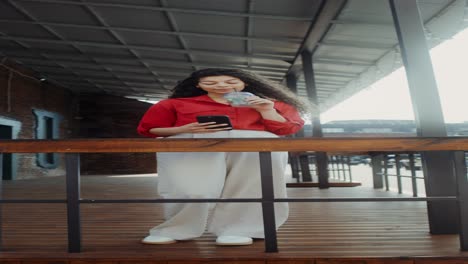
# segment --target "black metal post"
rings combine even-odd
[[[78,153],[66,153],[66,179],[67,201],[67,212],[68,234],[68,249],[70,253],[74,253],[81,252],[81,232],[80,209],[79,203],[80,197],[80,157]]]
[[[272,167],[271,152],[259,152],[260,162],[261,183],[262,187],[262,206],[264,227],[265,239],[265,252],[278,252],[277,244],[276,223],[275,219],[274,202],[274,195],[273,176]]]
[[[303,182],[312,182],[312,176],[310,172],[309,155],[311,154],[300,154],[299,157],[300,168]]]
[[[319,187],[320,189],[329,188],[329,183],[328,162],[328,156],[326,152],[316,152],[316,172],[318,176],[318,181]]]
[[[286,84],[289,89],[294,93],[297,94],[297,78],[295,74],[293,73],[288,73],[286,77]]]
[[[395,157],[396,174],[397,180],[398,193],[401,194],[402,192],[402,185],[401,164],[400,160],[401,160],[400,154],[396,154]]]
[[[300,179],[299,174],[300,169],[299,164],[299,156],[301,156],[297,154],[292,156],[290,152],[289,154],[290,165],[291,167],[292,173],[292,177],[296,179],[299,183]],[[286,82],[287,86],[293,93],[297,94],[297,78],[295,74],[291,73],[289,73],[286,77]],[[294,137],[303,137],[303,130],[302,133],[298,133],[295,135],[292,136]]]
[[[447,136],[440,100],[425,35],[423,23],[418,7],[417,0],[389,0],[391,10],[406,72],[417,128],[417,135],[428,137],[443,137]],[[425,176],[426,194],[433,197],[440,196],[454,196],[456,192],[456,184],[455,177],[451,163],[451,156],[446,152],[429,152],[421,154]],[[456,204],[449,201],[428,201],[428,216],[432,234],[453,234],[458,233],[456,222],[458,218]]]
[[[342,165],[341,167],[342,160],[341,155],[337,155],[337,169],[339,174],[338,179],[339,180],[343,180],[341,179],[345,177],[343,175],[344,173],[342,169]]]
[[[456,176],[455,177],[452,161],[453,157],[453,153],[446,151],[435,151],[430,153],[423,152],[421,153],[425,178],[426,195],[431,197],[446,196],[455,196],[457,191]],[[455,202],[447,201],[428,201],[427,203],[430,231],[433,234],[458,234],[458,208]],[[439,166],[430,166],[446,160],[448,160],[448,164],[439,164]]]
[[[348,156],[346,157],[348,170],[349,178],[349,182],[353,182],[352,175],[351,167],[350,162],[350,156]]]
[[[336,179],[337,178],[336,173],[335,164],[336,160],[336,156],[331,156],[330,159],[331,168],[332,174],[332,178]]]
[[[385,185],[386,192],[387,191],[389,191],[389,187],[388,170],[388,160],[389,156],[388,155],[384,155],[384,170],[383,174]]]
[[[346,158],[342,155],[340,155],[341,165],[343,173],[343,181],[346,181],[346,175],[345,162]]]
[[[336,168],[338,176],[337,175],[337,180],[341,180],[342,176],[341,166],[340,164],[341,160],[339,155],[335,156],[336,158]]]
[[[301,54],[304,77],[306,85],[306,90],[309,100],[314,104],[317,109],[317,112],[312,113],[312,137],[321,137],[323,136],[321,124],[320,119],[320,113],[318,101],[318,98],[314,74],[312,53],[308,50],[304,50]],[[329,188],[328,156],[327,156],[326,152],[315,152],[316,160],[316,171],[318,178],[319,188]]]
[[[292,177],[293,178],[297,180],[299,183],[300,178],[299,177],[299,167],[297,153],[296,155],[292,155],[290,151],[288,154],[290,167],[291,167]]]
[[[417,182],[415,165],[414,153],[413,155],[412,153],[408,155],[409,159],[409,166],[411,174],[412,185],[413,197],[417,197],[418,195]]]
[[[336,164],[337,178],[335,179],[340,180],[341,178],[340,163],[339,165],[340,160],[338,154],[336,157],[335,155],[335,160]]]
[[[4,153],[0,152],[0,200],[3,199],[3,154]],[[2,216],[3,203],[0,203],[0,251],[2,250],[3,246],[3,229],[2,220],[3,214]]]
[[[457,179],[457,195],[458,201],[457,203],[459,215],[458,223],[459,221],[459,232],[460,246],[462,251],[468,251],[468,177],[466,160],[464,151],[455,151],[454,154],[453,163],[454,173]]]

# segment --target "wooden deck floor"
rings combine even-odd
[[[425,202],[373,202],[341,203],[290,203],[291,213],[288,221],[278,232],[279,253],[264,253],[264,243],[261,239],[250,246],[232,247],[219,247],[214,244],[214,235],[206,234],[198,239],[167,245],[143,245],[138,241],[146,235],[148,229],[162,221],[161,205],[147,204],[82,204],[82,233],[83,253],[67,253],[65,204],[4,204],[2,210],[3,248],[0,254],[0,263],[50,263],[46,262],[23,262],[27,260],[52,260],[56,263],[90,263],[97,260],[101,263],[206,263],[237,263],[242,261],[250,263],[280,263],[280,259],[288,263],[342,263],[335,261],[345,259],[351,263],[364,263],[360,259],[377,259],[377,263],[416,263],[434,263],[438,259],[442,261],[451,259],[449,263],[468,263],[468,252],[460,252],[458,235],[429,235]],[[155,176],[82,176],[82,198],[111,199],[156,198],[155,186],[157,181]],[[44,180],[23,180],[4,183],[4,198],[25,198],[60,199],[65,197],[65,184],[63,178],[57,177]],[[392,197],[398,194],[361,187],[333,188],[322,190],[315,188],[288,188],[290,197]]]

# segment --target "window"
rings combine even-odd
[[[17,170],[18,166],[18,158],[17,154],[13,153],[3,153],[0,157],[1,161],[3,164],[0,169],[0,175],[2,175],[1,180],[12,180],[16,179]],[[17,139],[19,133],[21,129],[21,122],[5,117],[0,116],[0,139],[6,140]]]
[[[62,118],[59,114],[42,110],[34,109],[33,108],[33,112],[36,118],[36,139],[55,139],[59,138],[59,125],[62,119]],[[45,168],[52,169],[58,166],[58,153],[37,153],[37,162],[38,166]]]

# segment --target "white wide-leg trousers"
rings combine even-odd
[[[158,193],[165,198],[261,198],[261,185],[259,159],[258,152],[184,152],[180,153],[157,153],[158,173]],[[167,236],[179,240],[186,240],[201,236],[206,230],[218,236],[225,235],[231,235],[246,236],[256,238],[264,238],[262,210],[260,203],[219,203],[215,204],[205,203],[164,203],[166,221],[150,230],[151,235]],[[247,138],[263,137],[272,138],[277,136],[266,131],[233,130],[202,134],[181,134],[170,138]],[[272,152],[274,190],[276,198],[286,198],[286,191],[284,173],[287,162],[287,152]],[[288,203],[275,203],[275,211],[277,228],[287,220],[288,214]]]

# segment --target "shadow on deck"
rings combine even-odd
[[[459,235],[429,235],[426,202],[326,202],[322,203],[290,203],[290,217],[278,232],[279,253],[264,253],[264,242],[260,239],[250,246],[230,247],[215,246],[213,235],[207,234],[197,239],[169,245],[144,245],[138,242],[147,234],[147,230],[162,221],[162,204],[81,204],[83,253],[67,253],[66,204],[4,204],[2,210],[3,248],[0,254],[0,263],[18,264],[23,263],[205,263],[391,263],[456,263],[468,263],[468,252],[459,251]],[[157,178],[153,175],[124,175],[120,176],[81,176],[82,199],[118,199],[157,198],[156,188]],[[3,199],[65,199],[65,181],[62,176],[39,180],[21,180],[4,183]],[[362,187],[321,189],[315,188],[288,188],[289,197],[402,197],[398,194]]]

